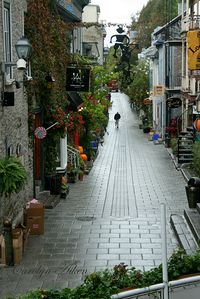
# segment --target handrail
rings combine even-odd
[[[166,284],[165,283],[161,283],[159,284],[153,285],[148,287],[140,288],[127,291],[112,295],[111,298],[112,299],[131,299],[135,298],[135,296],[148,294],[149,293],[155,292],[160,290],[161,291],[164,289]],[[171,281],[168,283],[169,291],[175,288],[183,286],[183,287],[190,284],[196,283],[200,283],[200,275],[196,275],[196,276],[185,278],[180,279],[172,281]]]
[[[80,151],[75,148],[69,145],[67,145],[67,151],[69,151],[72,156],[73,162],[75,168],[78,167],[79,167],[79,159],[78,159]]]
[[[132,298],[132,296],[137,295],[144,294],[148,294],[149,292],[158,291],[164,289],[165,285],[164,283],[159,283],[161,284],[158,284],[147,287],[131,290],[116,294],[111,296],[112,299],[119,299],[128,298]]]

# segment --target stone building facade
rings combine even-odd
[[[6,0],[1,1],[0,10],[0,43],[3,47],[0,47],[0,60],[1,64],[0,83],[1,98],[0,109],[0,159],[9,155],[17,157],[24,166],[28,174],[28,179],[24,189],[17,194],[11,196],[10,200],[13,211],[13,225],[17,224],[22,221],[23,209],[26,202],[33,197],[33,158],[32,151],[29,140],[28,127],[28,104],[26,94],[26,88],[24,80],[24,70],[17,70],[16,63],[18,59],[15,47],[16,42],[24,35],[24,15],[27,9],[27,4],[25,0]],[[0,204],[0,234],[2,229],[2,219],[6,212],[7,199],[1,197]],[[12,94],[14,97],[14,103],[9,102],[7,107],[6,105],[5,98],[8,94],[10,99]],[[15,64],[11,67],[9,65],[9,63]]]

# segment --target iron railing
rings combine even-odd
[[[164,298],[164,290],[166,286],[166,283],[162,283],[143,288],[132,290],[127,291],[117,294],[111,296],[112,299],[167,299],[177,299],[181,298],[184,299],[188,299],[189,297],[193,299],[199,299],[200,289],[200,275],[195,276],[176,280],[174,281],[170,281],[167,285],[167,286],[169,290],[168,294],[168,298]]]

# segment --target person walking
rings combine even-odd
[[[121,115],[117,112],[114,116],[115,123],[115,127],[118,128],[119,128],[119,120],[121,117]]]

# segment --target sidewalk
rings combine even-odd
[[[167,211],[167,240],[169,257],[178,244],[169,222],[171,214],[183,215],[183,211],[187,206],[187,200],[185,192],[185,181],[180,171],[177,171],[167,151],[163,145],[156,145],[148,140],[147,136],[139,128],[137,116],[131,110],[126,96],[119,93],[112,93],[113,105],[109,112],[110,119],[105,137],[104,146],[99,148],[99,154],[89,175],[85,176],[83,182],[79,181],[75,184],[71,184],[69,196],[63,200],[52,210],[45,210],[45,234],[41,236],[30,236],[20,265],[13,268],[0,268],[0,298],[11,295],[23,294],[31,289],[40,288],[55,288],[74,287],[81,283],[86,275],[92,272],[107,268],[123,262],[129,266],[133,266],[142,270],[149,270],[161,263],[161,243],[160,204],[165,202]],[[113,116],[118,111],[121,115],[119,129],[115,128]]]

